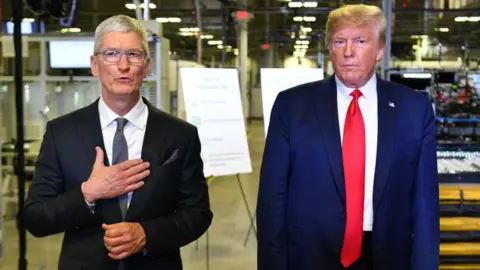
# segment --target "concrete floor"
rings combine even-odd
[[[214,214],[213,222],[208,232],[208,241],[209,245],[208,254],[209,259],[207,262],[207,238],[205,234],[197,243],[195,242],[182,249],[182,256],[184,264],[184,269],[193,270],[219,269],[226,270],[249,270],[256,269],[256,241],[255,234],[251,231],[245,247],[244,244],[250,224],[249,217],[236,176],[214,178],[209,187],[212,210]],[[264,144],[264,131],[262,122],[254,122],[248,125],[249,144],[253,170],[252,174],[239,176],[246,196],[250,211],[253,215],[256,205],[256,200],[258,188],[258,176]],[[63,235],[56,235],[39,239],[27,234],[27,257],[29,270],[51,270],[56,269]],[[18,235],[14,221],[6,219],[3,225],[3,260],[0,264],[0,269],[18,269]]]

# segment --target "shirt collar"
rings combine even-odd
[[[359,89],[362,93],[363,97],[367,99],[374,97],[376,95],[377,87],[377,78],[375,73],[374,73],[364,86]],[[342,98],[347,99],[350,97],[351,92],[355,90],[355,88],[350,88],[343,84],[337,76],[338,75],[335,75],[335,79],[337,88],[337,92]]]
[[[145,104],[142,98],[140,98],[136,105],[123,117],[139,129],[144,130],[146,127],[147,117],[147,111],[148,109]],[[100,118],[101,128],[103,129],[110,125],[116,119],[120,117],[106,105],[102,96],[99,101],[99,105],[98,106]]]

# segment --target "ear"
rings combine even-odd
[[[377,50],[376,57],[376,61],[380,61],[383,57],[385,52],[385,44],[380,44],[380,45]]]
[[[150,75],[151,65],[151,59],[149,56],[146,60],[145,65],[144,72],[143,76],[144,74],[144,78],[148,77],[149,73]]]
[[[90,58],[90,62],[92,75],[96,77],[98,76],[98,72],[97,61],[96,56],[92,55]]]

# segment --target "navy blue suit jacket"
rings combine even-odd
[[[342,161],[337,106],[337,91],[334,76],[324,80],[301,85],[280,93],[273,106],[261,169],[257,215],[258,235],[258,270],[332,270],[341,269],[340,256],[346,220],[344,175]],[[421,94],[404,86],[377,79],[378,108],[378,139],[373,198],[374,219],[372,233],[374,270],[439,270],[439,206],[437,172],[435,120],[431,103]]]

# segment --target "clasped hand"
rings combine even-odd
[[[135,190],[143,186],[144,182],[142,180],[150,174],[150,170],[148,170],[150,165],[148,162],[144,162],[140,159],[128,160],[112,166],[104,166],[104,153],[100,147],[96,147],[96,159],[89,178],[82,187],[82,191],[87,202],[93,203],[97,200],[102,199],[114,198]]]
[[[145,237],[145,233],[142,226],[138,223],[131,223],[124,222],[120,223],[108,225],[104,224],[103,223],[102,227],[105,231],[104,238],[104,244],[108,251],[109,251],[108,256],[113,259],[122,260],[128,257],[141,251],[145,247],[146,241]]]

